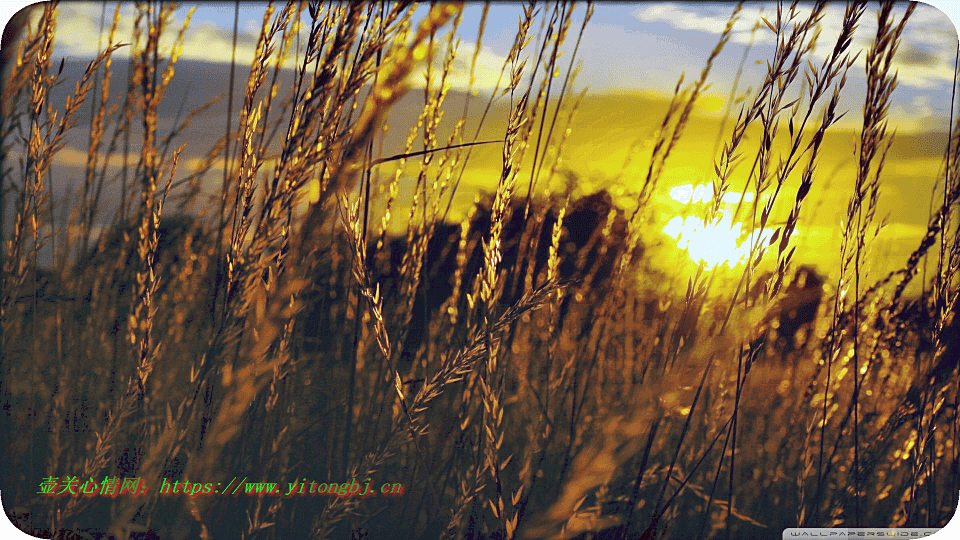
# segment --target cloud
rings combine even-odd
[[[917,46],[910,46],[899,52],[899,61],[905,65],[914,65],[924,67],[934,67],[938,62],[938,58],[936,54]]]
[[[490,94],[497,86],[499,78],[499,88],[503,89],[508,80],[506,75],[501,79],[501,74],[507,58],[494,52],[490,47],[482,46],[477,56],[473,72],[473,90]],[[447,76],[447,85],[456,90],[466,91],[470,86],[471,76],[470,72],[476,50],[476,43],[461,42],[450,67],[450,71]],[[433,67],[431,74],[431,87],[436,89],[439,84],[443,65],[447,58],[447,51],[446,44],[438,47],[434,56]],[[414,88],[424,88],[426,78],[426,62],[422,62],[409,76],[407,82]]]
[[[676,35],[659,35],[651,32],[637,31],[613,24],[591,22],[586,28],[575,60],[582,63],[577,80],[580,85],[589,85],[591,92],[630,92],[656,90],[667,92],[673,89],[682,73],[698,72],[702,65],[695,65],[706,58],[700,58],[696,44],[684,39],[676,39]],[[668,51],[663,54],[650,54],[649,51]]]
[[[71,57],[92,58],[106,47],[114,8],[108,5],[102,32],[100,21],[102,7],[98,4],[82,3],[65,3],[59,7],[55,54]],[[181,59],[228,64],[234,54],[232,29],[222,28],[212,22],[193,18],[186,32],[181,55]],[[506,58],[494,52],[490,47],[485,46],[479,51],[473,73],[475,90],[490,92],[496,85]],[[239,65],[250,65],[254,58],[262,20],[249,20],[238,29],[235,57]],[[470,83],[470,67],[476,48],[476,43],[461,43],[447,80],[454,89],[465,90]],[[124,4],[121,8],[118,28],[114,42],[131,42],[136,10],[131,4]],[[161,55],[169,55],[177,34],[184,23],[184,18],[175,16],[160,41]],[[425,65],[422,65],[409,76],[408,83],[415,88],[423,88],[426,71]],[[445,58],[445,48],[439,48],[434,60],[433,83],[439,84],[440,69]],[[309,37],[309,25],[302,22],[298,29],[301,45]],[[128,58],[134,48],[127,45],[114,53],[114,58]],[[288,60],[284,65],[291,68],[294,63]],[[35,24],[40,11],[33,14]]]
[[[732,10],[728,5],[698,5],[679,3],[667,4],[649,4],[633,11],[632,15],[641,22],[664,22],[678,29],[705,32],[720,35],[725,28]],[[732,40],[737,43],[746,43],[749,39],[749,34],[760,14],[759,8],[744,7],[739,14],[739,18],[734,25]]]
[[[928,89],[952,82],[957,33],[950,19],[936,8],[920,3],[905,27],[901,45],[892,68],[897,71],[900,84],[921,89]],[[732,9],[727,5],[722,6],[679,3],[646,5],[631,12],[634,18],[644,23],[664,23],[678,30],[702,32],[718,36],[723,32]],[[822,61],[830,54],[842,29],[845,8],[838,4],[828,4],[820,23],[821,32],[817,47],[811,54]],[[742,8],[729,40],[737,45],[749,43],[752,28],[761,16],[776,26],[776,12],[749,5]],[[872,5],[860,19],[851,50],[863,50],[853,69],[862,74],[866,53],[875,38],[877,27],[876,5]],[[754,44],[773,46],[775,35],[763,24],[754,37]],[[799,6],[794,21],[804,20],[810,13],[810,6]],[[903,16],[904,8],[899,6],[893,10],[897,21]],[[787,29],[791,26],[788,9],[783,14]]]
[[[57,55],[86,58],[94,57],[106,47],[115,7],[108,6],[104,15],[103,29],[100,23],[102,5],[89,3],[62,3],[59,8],[55,46]],[[185,33],[181,59],[223,63],[229,63],[233,52],[233,29],[224,29],[209,21],[198,20],[194,17]],[[253,61],[259,30],[259,23],[246,28],[238,28],[236,59],[242,65],[248,65]],[[118,27],[114,42],[131,43],[133,36],[133,25],[137,10],[132,4],[122,4]],[[178,11],[170,20],[167,29],[160,38],[160,54],[169,56],[178,33],[186,21]],[[133,51],[132,45],[121,48],[114,53],[115,58],[128,58]],[[33,15],[33,24],[38,19],[40,14],[38,9]]]
[[[889,114],[890,124],[901,132],[921,132],[947,128],[942,119],[945,115],[946,111],[934,108],[931,98],[925,95],[916,95],[912,99],[909,107],[898,104],[893,105]]]

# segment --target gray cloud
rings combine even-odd
[[[901,63],[907,65],[912,65],[922,67],[937,67],[940,61],[940,57],[936,54],[932,52],[919,47],[911,47],[901,48],[898,53],[898,58]]]
[[[902,85],[925,89],[952,82],[954,57],[957,44],[956,30],[950,19],[942,11],[920,2],[906,25],[900,49],[894,61],[894,68]],[[678,30],[702,32],[719,36],[726,24],[731,8],[727,5],[715,6],[681,3],[659,3],[645,5],[633,11],[632,15],[639,21],[648,23],[655,22],[665,23]],[[821,34],[813,56],[820,59],[826,58],[842,29],[844,6],[838,2],[827,6],[820,24]],[[746,4],[740,13],[731,38],[732,43],[746,44],[749,39],[750,31],[756,21],[763,17],[772,24],[776,24],[776,11],[771,9],[762,10],[759,4]],[[872,5],[860,20],[854,39],[853,50],[864,49],[859,58],[857,65],[862,71],[866,52],[874,40],[877,29],[876,5]],[[755,44],[773,44],[773,33],[764,25],[755,35]],[[810,5],[799,5],[794,21],[802,20],[810,15]],[[904,12],[904,6],[894,9],[894,15],[898,21]],[[784,10],[784,20],[789,17],[788,10]],[[793,23],[787,22],[787,28]]]

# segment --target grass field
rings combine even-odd
[[[58,538],[779,538],[784,527],[941,527],[954,516],[960,486],[960,333],[957,320],[960,259],[960,141],[952,118],[928,225],[893,273],[877,265],[885,160],[896,135],[886,125],[897,80],[891,64],[914,7],[850,5],[826,57],[810,54],[824,6],[780,6],[754,29],[776,37],[776,54],[760,67],[764,82],[732,104],[721,141],[692,138],[713,163],[706,184],[671,188],[660,180],[682,164],[672,153],[685,138],[740,7],[694,80],[677,84],[653,138],[630,149],[631,183],[615,177],[598,189],[566,159],[576,119],[591,97],[574,89],[579,43],[595,7],[569,3],[516,5],[517,30],[493,94],[449,93],[456,65],[473,71],[480,53],[457,55],[458,39],[483,41],[487,10],[477,29],[462,26],[460,4],[292,3],[267,9],[251,65],[229,70],[230,84],[246,90],[226,105],[225,124],[203,159],[180,162],[197,109],[171,119],[157,114],[166,91],[177,86],[177,48],[160,47],[161,36],[183,36],[184,28],[170,26],[172,5],[139,4],[133,37],[115,35],[121,11],[106,10],[110,39],[77,80],[64,80],[52,51],[58,22],[54,5],[39,6],[13,54],[2,57],[0,347],[5,512],[22,530]],[[827,182],[849,185],[833,238],[840,255],[831,273],[793,257],[814,200]],[[833,177],[820,161],[843,111],[837,106],[858,52],[867,65],[865,91],[850,177]],[[399,497],[225,496],[219,492],[243,477],[248,482],[343,482],[402,483]],[[41,481],[139,478],[149,489],[142,496],[48,496],[38,493]],[[71,197],[60,196],[55,164],[71,151],[84,172]],[[157,491],[163,480],[212,485],[216,495],[166,496]],[[851,47],[853,31],[868,16],[879,24],[868,51]],[[385,124],[404,141],[400,152],[384,152]],[[126,78],[115,77],[121,41],[131,51]],[[408,79],[426,64],[426,87],[410,89]],[[478,159],[485,185],[464,174]],[[683,207],[682,215],[665,212],[662,199]],[[296,40],[298,23],[309,29],[307,40]]]

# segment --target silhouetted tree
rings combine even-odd
[[[571,201],[565,216],[558,250],[560,279],[582,284],[594,296],[587,301],[595,302],[608,290],[611,278],[626,250],[627,219],[605,190]],[[537,201],[525,217],[524,200],[515,200],[502,231],[500,271],[505,273],[499,305],[505,308],[523,295],[529,277],[534,288],[545,280],[552,232],[559,215],[559,208]],[[435,225],[428,239],[410,317],[410,324],[397,330],[403,335],[398,344],[400,357],[407,362],[412,361],[428,333],[430,322],[454,292],[454,280],[460,243],[460,225],[440,223]],[[492,197],[487,196],[474,207],[466,244],[469,253],[463,275],[463,285],[454,305],[462,315],[469,310],[466,295],[483,268],[483,242],[489,241]],[[371,252],[370,261],[377,261],[374,274],[383,294],[385,306],[398,306],[401,284],[398,278],[404,255],[410,250],[405,235],[389,238],[382,254],[376,259]],[[329,352],[338,336],[328,331],[337,324],[329,319],[330,300],[315,292],[316,301],[307,302],[300,320],[303,333],[309,343],[308,352]],[[641,260],[642,247],[635,245],[633,261]],[[570,302],[568,297],[561,305],[561,322]]]

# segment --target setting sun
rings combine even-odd
[[[727,213],[721,209],[718,219],[711,223],[705,223],[702,218],[674,216],[663,229],[664,233],[677,240],[677,246],[686,251],[691,259],[696,262],[700,262],[712,268],[724,263],[732,269],[747,258],[751,245],[769,239],[773,233],[774,229],[758,229],[750,235],[745,232],[740,222],[734,223]],[[676,201],[684,204],[707,203],[713,199],[712,187],[706,184],[696,185],[687,184],[670,189],[670,197]],[[736,204],[742,198],[744,202],[751,202],[754,198],[752,193],[727,192],[722,199],[722,204]]]

